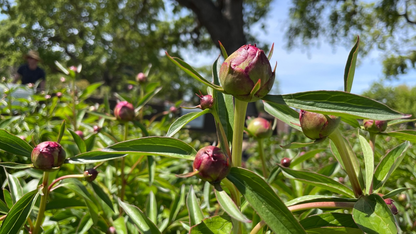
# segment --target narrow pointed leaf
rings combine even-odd
[[[149,219],[154,223],[158,222],[157,221],[157,206],[156,197],[153,192],[154,191],[150,191],[148,198],[149,199],[148,201],[147,212],[146,212]]]
[[[219,46],[221,51],[224,58],[224,60],[228,58],[228,54],[227,54],[226,50],[220,41],[219,42]]]
[[[80,153],[82,153],[86,152],[87,148],[86,149],[86,145],[85,143],[78,134],[73,131],[69,129],[68,130],[71,134],[75,142],[78,147],[78,148],[80,151]]]
[[[33,168],[33,164],[22,164],[11,162],[0,162],[0,166],[4,167],[4,168],[21,169]]]
[[[5,189],[3,189],[3,196],[6,204],[10,209],[13,205],[13,203],[11,195],[9,191]]]
[[[282,171],[290,178],[301,181],[301,182],[328,190],[337,193],[342,194],[349,197],[354,197],[354,194],[352,190],[346,186],[326,176],[318,174],[313,172],[303,171],[298,171],[283,167],[281,167]]]
[[[271,48],[269,52],[267,58],[268,56],[268,60],[271,60],[273,54],[274,48],[274,43],[273,43]]]
[[[221,215],[223,216],[215,216],[208,218],[204,219],[201,223],[197,225],[192,227],[189,233],[192,234],[228,234],[232,232],[232,225],[231,218],[225,215]]]
[[[292,167],[312,158],[313,157],[317,154],[325,150],[326,149],[317,149],[306,152],[302,155],[300,155],[296,157],[292,160],[290,166],[291,164],[291,168]]]
[[[163,88],[160,87],[158,88],[153,90],[153,91],[146,93],[144,97],[140,99],[138,103],[136,105],[135,111],[136,113],[141,109]]]
[[[382,198],[377,194],[372,194],[368,196],[362,196],[356,203],[352,212],[353,218],[355,222],[361,230],[368,234],[395,234],[399,232],[396,227],[394,218],[389,208]]]
[[[395,138],[402,140],[409,141],[413,143],[416,143],[416,131],[412,130],[403,130],[399,131],[395,131],[382,133],[382,135],[388,135]]]
[[[286,105],[277,104],[272,102],[264,102],[264,107],[265,111],[275,117],[284,122],[293,128],[302,131],[299,120],[299,113],[288,106]]]
[[[114,211],[113,204],[110,198],[99,185],[94,182],[91,182],[90,184],[92,187],[95,193],[110,209]]]
[[[128,234],[127,229],[125,222],[125,221],[124,217],[118,217],[113,223],[114,228],[117,230],[117,234]]]
[[[251,223],[251,220],[250,220],[243,214],[241,212],[234,202],[223,189],[222,191],[215,190],[215,194],[218,202],[223,210],[230,216],[236,220],[237,220],[244,223]]]
[[[38,195],[38,190],[35,190],[25,194],[22,198],[17,201],[15,205],[11,208],[8,214],[2,224],[0,230],[0,234],[12,234],[19,233],[19,231],[23,226],[25,224],[28,217],[33,207],[35,202]]]
[[[137,207],[124,202],[119,199],[118,198],[118,203],[126,213],[132,220],[141,233],[146,234],[156,234],[161,233],[154,223],[148,219],[146,215],[138,208]]]
[[[0,199],[0,213],[5,214],[7,214],[8,213],[10,209],[9,209],[4,201]]]
[[[279,233],[283,234],[288,233],[298,234],[305,233],[303,228],[277,195],[266,181],[251,171],[245,169],[233,167],[227,177],[236,187],[257,213],[275,233]]]
[[[91,96],[91,93],[92,95],[94,91],[102,85],[103,85],[104,82],[99,82],[95,83],[88,85],[88,87],[83,90],[79,97],[79,100],[82,101],[86,99]]]
[[[155,177],[156,171],[156,162],[154,157],[152,156],[147,156],[148,173],[149,182],[149,186],[151,186],[153,183]]]
[[[358,200],[354,198],[345,198],[333,196],[317,195],[304,195],[306,196],[298,197],[296,198],[286,202],[285,203],[286,206],[291,206],[304,203],[319,202],[331,201],[338,202],[355,202]]]
[[[322,214],[314,215],[300,221],[301,224],[306,230],[315,228],[330,227],[345,227],[352,228],[360,230],[357,225],[354,221],[351,214],[335,213],[324,213]]]
[[[65,121],[66,120],[63,120],[61,125],[60,128],[57,139],[57,141],[59,144],[64,134],[65,130],[65,124],[66,126]]]
[[[356,120],[358,119],[353,118],[349,118],[345,116],[341,118],[341,122],[342,120],[345,124],[346,123],[355,128],[359,128],[361,127],[358,121]]]
[[[311,91],[307,92],[303,92],[284,95],[266,95],[263,99],[265,101],[283,105],[287,105],[294,108],[325,114],[333,115],[350,118],[382,120],[389,120],[403,118],[408,118],[412,115],[405,115],[394,110],[382,103],[366,97],[340,91]]]
[[[410,190],[410,188],[398,188],[396,189],[395,189],[391,191],[383,196],[383,199],[389,198],[393,198],[396,195],[408,190]]]
[[[33,149],[27,142],[14,135],[13,135],[2,129],[0,129],[0,149],[13,154],[25,156],[30,158],[31,157],[31,153]]]
[[[306,147],[311,146],[317,143],[315,142],[306,142],[308,143],[302,142],[292,142],[286,145],[280,145],[281,148],[286,149],[294,149]]]
[[[359,135],[359,139],[361,147],[363,152],[365,167],[366,176],[365,183],[366,193],[370,195],[370,190],[373,178],[374,170],[374,157],[373,152],[370,145],[367,141],[363,136]]]
[[[191,112],[184,115],[175,120],[170,127],[166,135],[167,137],[171,137],[174,135],[187,124],[193,120],[205,114],[210,112],[210,109],[205,109],[205,110],[197,112]]]
[[[88,138],[86,138],[84,142],[85,142],[86,147],[86,151],[91,151],[93,148],[95,144],[95,140],[97,135],[95,134],[90,135]]]
[[[105,151],[103,150],[101,151],[92,151],[76,155],[75,157],[70,158],[66,159],[66,163],[73,164],[90,164],[107,161],[110,160],[118,159],[126,156],[128,154],[121,152],[109,151]]]
[[[11,174],[9,174],[6,172],[9,189],[13,203],[14,204],[22,197],[23,193],[22,187],[18,179],[19,178],[17,178]]]
[[[188,210],[189,218],[189,222],[190,226],[193,226],[197,224],[201,223],[204,218],[202,211],[201,211],[199,203],[194,191],[193,187],[191,186],[189,190],[188,195],[186,199],[186,203]]]
[[[392,150],[384,157],[382,159],[379,163],[374,173],[373,184],[374,191],[380,188],[381,188],[388,178],[395,170],[400,164],[403,159],[405,155],[406,150],[410,147],[410,143],[406,141],[398,146]]]
[[[356,43],[351,50],[349,54],[345,68],[344,75],[344,91],[347,92],[351,92],[353,82],[355,71],[356,64],[360,40],[358,35]]]
[[[64,67],[57,61],[55,61],[55,64],[64,74],[69,75],[69,71]]]
[[[179,193],[176,197],[170,209],[169,217],[169,221],[171,222],[175,221],[177,216],[182,208],[185,204],[185,185],[182,185]]]

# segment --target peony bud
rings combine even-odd
[[[386,198],[388,199],[384,199],[385,202],[390,209],[392,211],[393,215],[397,215],[398,213],[397,207],[394,204],[394,200],[390,198]]]
[[[335,116],[329,115],[325,115],[317,113],[301,110],[299,115],[300,123],[303,133],[309,138],[315,140],[324,138],[330,135],[338,126],[341,120],[341,118]]]
[[[134,119],[135,115],[134,108],[132,104],[126,101],[122,101],[117,104],[114,110],[114,114],[117,119],[123,121],[131,121]]]
[[[61,98],[63,94],[61,93],[63,92],[57,92],[56,95],[58,98]]]
[[[171,106],[169,109],[170,112],[174,114],[178,112],[178,108],[174,107],[176,106]]]
[[[387,127],[387,121],[377,120],[364,120],[363,123],[365,130],[372,133],[380,133],[385,131]]]
[[[93,129],[94,133],[96,133],[100,132],[101,128],[100,127],[95,125],[94,127],[93,125]]]
[[[213,104],[214,104],[214,100],[212,96],[210,95],[204,95],[200,94],[199,96],[197,93],[197,96],[201,99],[200,101],[200,105],[196,106],[202,109],[203,110],[212,108]]]
[[[84,139],[84,135],[82,131],[78,130],[74,132],[82,139]]]
[[[31,160],[35,168],[40,169],[46,171],[52,170],[55,167],[59,167],[63,164],[66,157],[66,153],[62,147],[59,143],[50,141],[46,141],[39,144],[34,148],[31,154]]]
[[[290,167],[291,161],[291,159],[285,157],[285,159],[284,157],[281,161],[281,165],[284,167]]]
[[[230,170],[231,166],[229,159],[223,152],[220,148],[213,146],[208,146],[201,148],[197,153],[193,165],[193,170],[198,171],[198,175],[202,180],[207,181],[213,184],[217,184],[218,183],[227,176]]]
[[[256,138],[266,138],[271,136],[273,132],[271,123],[270,122],[263,118],[259,117],[254,119],[249,123],[247,130]]]
[[[249,45],[244,45],[228,57],[221,66],[219,75],[222,86],[225,92],[243,101],[252,102],[264,97],[271,89],[274,83],[275,77],[275,72],[271,70],[271,67],[268,59],[264,52],[255,46]],[[252,94],[251,93],[256,84],[260,79],[260,88]]]
[[[76,73],[78,72],[78,70],[76,66],[70,66],[72,67],[68,68]]]
[[[147,76],[143,73],[138,73],[136,77],[136,81],[141,84],[146,83],[147,81]]]
[[[91,168],[84,171],[85,180],[87,180],[85,181],[91,182],[95,180],[98,174],[98,172],[95,168]]]

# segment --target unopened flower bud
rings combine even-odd
[[[59,99],[60,98],[62,97],[62,93],[61,92],[57,92],[56,95]]]
[[[70,66],[72,67],[68,68],[76,73],[78,72],[78,70],[76,66]]]
[[[56,167],[60,167],[63,164],[66,157],[66,154],[64,150],[60,144],[56,142],[51,141],[47,141],[39,144],[34,148],[31,154],[31,160],[35,168],[47,171],[51,170]]]
[[[111,226],[112,227],[109,227],[106,233],[107,234],[116,234],[117,233],[115,227]]]
[[[136,77],[136,81],[141,84],[146,83],[147,81],[147,76],[143,73],[138,73]]]
[[[380,133],[385,131],[387,127],[387,121],[379,120],[364,120],[363,123],[365,130],[372,133]]]
[[[98,172],[95,168],[91,168],[84,171],[85,180],[87,180],[85,181],[91,182],[95,180],[98,174]]]
[[[321,139],[326,137],[330,135],[338,126],[342,118],[335,116],[322,114],[301,110],[299,115],[300,123],[303,133],[309,138],[315,140]]]
[[[174,107],[176,106],[171,106],[169,109],[170,112],[175,114],[176,113],[178,112],[178,108]]]
[[[47,100],[51,98],[51,95],[47,94],[46,96],[45,94],[45,99]]]
[[[84,139],[84,135],[82,131],[78,130],[74,132],[82,139]]]
[[[197,93],[197,96],[201,99],[200,101],[200,105],[196,106],[202,109],[203,110],[212,108],[213,104],[214,104],[214,100],[212,96],[210,95],[204,95],[200,94],[199,96]]]
[[[94,127],[93,125],[93,129],[94,133],[96,133],[100,132],[101,128],[100,127],[95,125]]]
[[[135,87],[131,84],[129,84],[127,87],[128,90],[131,90]]]
[[[66,78],[65,77],[61,77],[60,80],[63,84],[66,80]]]
[[[390,209],[392,211],[393,215],[397,215],[398,213],[397,207],[394,204],[394,200],[390,198],[386,198],[388,199],[384,199],[385,202]]]
[[[281,165],[284,167],[290,167],[291,161],[291,159],[285,157],[285,159],[284,157],[281,161]]]
[[[231,166],[228,156],[219,148],[214,146],[207,146],[202,148],[197,152],[193,165],[193,170],[198,171],[198,175],[202,180],[210,182],[212,184],[216,184],[218,183],[227,176],[230,170]]]
[[[271,68],[270,62],[264,52],[255,46],[249,45],[244,45],[228,57],[221,66],[219,75],[222,86],[225,92],[243,101],[250,102],[258,100],[268,94],[274,83],[275,77],[275,73]],[[255,92],[251,94],[252,91],[256,84],[260,79],[260,88]]]
[[[273,132],[272,126],[270,123],[270,122],[263,118],[259,117],[254,119],[252,119],[247,128],[250,133],[256,138],[267,138],[271,136]]]
[[[134,119],[135,115],[134,108],[132,104],[126,101],[122,101],[117,104],[114,110],[114,114],[117,119],[123,121],[131,121]]]

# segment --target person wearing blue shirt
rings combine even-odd
[[[18,83],[16,82],[20,79],[21,80],[21,84],[23,85],[31,83],[33,84],[37,82],[38,80],[42,80],[40,83],[40,90],[44,90],[45,86],[45,79],[46,75],[44,70],[38,66],[38,61],[39,63],[40,59],[38,52],[31,50],[30,50],[26,56],[25,54],[25,58],[27,62],[27,63],[20,66],[13,80],[13,83]]]

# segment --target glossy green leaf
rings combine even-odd
[[[96,89],[100,87],[100,86],[104,84],[104,82],[96,82],[98,83],[94,83],[87,86],[81,93],[79,97],[79,100],[82,101],[86,99],[92,95],[90,94],[93,94]]]
[[[413,142],[411,143],[416,143],[416,131],[414,130],[403,130],[399,131],[395,131],[382,133],[382,135],[388,135],[388,136],[396,138],[401,140],[408,141]]]
[[[345,124],[346,123],[355,128],[359,128],[361,127],[359,122],[358,122],[356,118],[348,117],[344,116],[341,118],[341,122],[342,120]]]
[[[118,217],[115,221],[114,219],[113,225],[116,230],[117,230],[117,234],[128,234],[127,229],[125,222],[124,217]]]
[[[113,205],[111,200],[110,198],[104,191],[100,186],[93,181],[90,184],[92,187],[95,193],[110,209],[114,211]]]
[[[356,43],[351,50],[349,54],[345,68],[344,75],[344,91],[347,92],[351,92],[353,82],[355,71],[356,64],[358,52],[359,44],[360,40],[358,35]]]
[[[379,163],[374,173],[373,184],[374,191],[380,188],[381,188],[388,178],[396,169],[399,166],[405,155],[406,150],[410,147],[410,143],[406,141],[393,149],[385,156],[382,159]]]
[[[392,198],[398,194],[399,194],[405,191],[410,190],[410,188],[399,188],[395,189],[391,191],[383,196],[383,199],[390,198]]]
[[[5,168],[18,169],[22,169],[33,168],[33,164],[23,164],[11,162],[0,162],[0,166],[1,166]]]
[[[171,125],[166,135],[167,137],[171,137],[174,135],[187,124],[193,120],[205,114],[210,112],[210,109],[205,109],[205,110],[197,112],[191,112],[184,115],[175,120]]]
[[[291,233],[295,234],[305,233],[305,231],[296,219],[269,185],[261,177],[250,171],[245,169],[233,167],[227,177],[236,187],[257,213],[275,233]]]
[[[227,234],[231,233],[232,229],[232,225],[231,218],[225,215],[221,215],[223,216],[215,216],[208,218],[204,219],[202,222],[197,225],[192,227],[189,233],[192,234]]]
[[[67,198],[53,199],[49,201],[48,202],[46,206],[46,210],[61,209],[77,208],[82,207],[86,208],[85,200],[79,197],[73,197],[71,198]]]
[[[315,228],[330,227],[345,227],[352,228],[360,230],[354,221],[351,214],[335,213],[324,213],[322,214],[321,214],[310,216],[305,219],[301,220],[300,223],[306,230]]]
[[[5,189],[3,189],[3,196],[6,204],[10,209],[13,205],[13,203],[11,195],[9,191]]]
[[[289,207],[290,206],[291,206],[304,203],[319,202],[331,201],[340,202],[354,202],[358,199],[352,198],[345,198],[333,196],[317,195],[307,195],[299,197],[298,197],[289,201],[285,202],[285,205]]]
[[[152,190],[150,192],[148,198],[148,202],[146,210],[147,215],[151,222],[155,223],[157,222],[157,206],[156,197]]]
[[[6,131],[2,129],[0,129],[0,149],[13,154],[25,156],[30,158],[31,157],[31,153],[33,149],[27,142],[14,135],[13,135]]]
[[[15,205],[11,208],[8,214],[2,224],[0,228],[0,234],[12,234],[19,233],[19,231],[26,222],[27,218],[29,215],[35,203],[36,199],[38,195],[38,190],[35,190],[25,194],[22,198],[17,201]]]
[[[134,223],[141,233],[146,234],[156,234],[161,233],[159,230],[152,221],[150,221],[147,217],[140,209],[135,206],[126,203],[118,199],[118,203],[120,206]]]
[[[69,158],[66,159],[66,163],[75,164],[91,164],[99,162],[102,162],[110,160],[118,159],[126,156],[127,154],[123,152],[106,151],[102,150],[103,151],[92,151],[76,155],[75,157]]]
[[[169,59],[171,61],[180,68],[186,73],[196,80],[216,90],[223,91],[223,89],[222,87],[209,82],[204,78],[188,64],[182,60],[178,58],[174,57],[171,57],[166,51],[166,55]]]
[[[143,107],[144,106],[163,88],[160,87],[156,89],[155,89],[150,92],[146,93],[143,98],[142,97],[136,105],[135,112],[138,113]]]
[[[182,185],[179,193],[175,198],[170,208],[169,219],[170,223],[171,222],[175,221],[177,216],[182,208],[185,204],[185,185]]]
[[[396,119],[398,120],[394,120],[388,121],[387,125],[388,127],[399,124],[407,123],[411,122],[415,122],[416,120],[416,119]]]
[[[366,175],[365,182],[365,189],[367,194],[370,194],[370,191],[373,179],[374,169],[374,159],[373,150],[372,150],[370,145],[366,139],[363,136],[359,135],[359,139],[361,147],[363,152],[365,168]]]
[[[7,206],[5,202],[1,199],[0,200],[0,213],[5,214],[7,214],[9,211],[10,210]]]
[[[292,178],[296,180],[298,180],[306,184],[312,185],[324,189],[350,197],[354,197],[354,194],[352,190],[346,186],[326,176],[318,174],[313,172],[303,171],[299,171],[291,169],[285,167],[281,167],[282,171],[290,178]]]
[[[84,142],[85,142],[86,150],[87,151],[91,151],[93,148],[95,144],[95,140],[97,135],[96,134],[92,134],[87,138],[86,138]]]
[[[6,172],[9,189],[13,203],[14,204],[23,196],[23,192],[22,187],[18,179],[14,176],[13,175]]]
[[[186,199],[186,205],[188,210],[189,218],[189,225],[192,226],[193,226],[200,223],[204,218],[202,211],[201,211],[199,203],[194,191],[193,186],[190,186],[190,187],[187,198]]]
[[[291,167],[292,167],[312,158],[317,154],[325,150],[326,149],[316,149],[307,152],[294,158],[291,162]]]
[[[84,234],[88,233],[88,232],[93,225],[93,222],[91,218],[90,214],[86,213],[81,219],[77,227],[76,232],[78,234]]]
[[[369,234],[398,234],[394,218],[388,206],[380,196],[376,194],[372,194],[368,196],[362,196],[356,203],[353,210],[352,215],[355,222],[361,230]]]
[[[210,208],[210,198],[211,188],[211,184],[209,182],[205,181],[203,191],[203,201],[204,201],[202,206],[206,208],[209,212]]]
[[[263,99],[265,101],[283,105],[287,105],[294,108],[325,114],[333,115],[350,118],[382,120],[388,120],[411,117],[410,115],[406,115],[393,110],[384,104],[365,97],[340,91],[310,91],[308,92],[303,92],[284,95],[266,95]]]
[[[71,134],[75,142],[78,147],[78,148],[80,151],[80,153],[82,153],[86,152],[87,148],[86,150],[86,145],[82,138],[81,137],[73,131],[69,129],[68,130]]]
[[[264,107],[265,111],[280,120],[284,122],[293,128],[302,131],[299,120],[299,113],[293,109],[286,105],[279,104],[271,102],[264,102]]]
[[[251,222],[240,210],[233,201],[224,190],[221,191],[215,190],[215,194],[218,202],[223,210],[230,216],[236,220],[241,221],[239,222],[249,223]]]
[[[152,185],[155,177],[156,171],[156,162],[154,157],[152,156],[147,156],[148,173],[149,181],[149,185]]]

